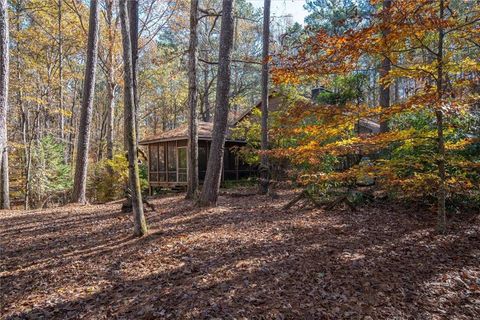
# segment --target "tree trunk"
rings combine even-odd
[[[208,77],[209,73],[209,66],[205,64],[204,75],[204,113],[203,117],[205,122],[211,122],[210,103],[209,97],[210,91],[210,85]]]
[[[107,91],[108,107],[106,136],[107,144],[107,159],[112,160],[114,155],[114,141],[115,133],[114,129],[115,113],[115,98],[114,94],[116,85],[115,84],[109,83],[107,88],[108,92]]]
[[[131,200],[134,216],[134,233],[137,237],[147,234],[147,225],[144,215],[143,206],[140,183],[137,153],[136,129],[134,116],[135,108],[134,104],[135,100],[133,86],[135,76],[132,65],[132,49],[131,45],[129,20],[127,10],[127,0],[120,0],[120,16],[122,31],[123,54],[124,66],[124,116],[125,134],[128,153],[129,171],[129,183]]]
[[[106,139],[105,139],[109,114],[108,110],[108,106],[107,105],[107,109],[104,110],[103,115],[98,119],[99,121],[101,117],[101,122],[98,127],[95,131],[98,135],[97,139],[98,143],[97,147],[98,149],[96,162],[100,162],[103,158],[103,155],[105,143],[104,143]]]
[[[65,114],[64,107],[63,76],[63,44],[62,23],[61,25],[62,17],[62,6],[63,0],[58,0],[58,18],[57,22],[58,26],[58,37],[59,71],[59,100],[60,120],[60,124],[59,128],[60,132],[60,137],[63,144],[65,137]],[[67,162],[67,153],[65,148],[64,155],[64,161]]]
[[[138,43],[139,21],[139,4],[138,0],[128,0],[128,12],[130,27],[130,33],[132,56],[132,68],[134,76],[133,77],[134,109],[134,117],[135,131],[136,133],[135,138],[138,145],[139,139],[139,124],[138,120],[139,102],[138,90],[137,86],[138,70]]]
[[[190,36],[188,53],[189,57],[188,70],[188,79],[189,83],[188,92],[188,106],[189,110],[188,129],[189,138],[188,143],[188,181],[186,199],[196,199],[199,182],[198,181],[198,130],[197,107],[197,74],[196,70],[197,56],[197,46],[198,40],[197,36],[198,14],[198,0],[191,0],[190,17]]]
[[[445,232],[446,228],[446,207],[445,203],[446,199],[446,183],[445,160],[445,146],[443,128],[443,113],[438,104],[436,110],[437,137],[438,141],[438,167],[440,182],[437,198],[438,198],[438,230],[441,232]],[[438,103],[442,104],[444,85],[443,80],[444,76],[443,65],[443,50],[445,33],[443,27],[439,27],[438,32],[438,42],[437,65],[437,89]],[[440,21],[444,19],[444,0],[440,0],[439,17]]]
[[[222,19],[220,37],[219,57],[216,97],[213,134],[206,175],[201,195],[199,201],[199,205],[203,206],[216,205],[221,180],[221,176],[223,164],[225,137],[227,129],[229,102],[230,76],[230,72],[231,52],[233,40],[233,0],[223,0]]]
[[[77,126],[75,126],[76,119],[75,114],[76,106],[78,91],[77,87],[78,83],[78,80],[74,80],[73,91],[72,103],[70,109],[70,113],[71,115],[69,120],[69,124],[70,131],[68,135],[68,159],[73,159],[75,146],[75,130],[72,129]]]
[[[107,25],[109,29],[108,32],[108,39],[109,43],[107,61],[107,106],[108,110],[107,129],[107,158],[112,161],[114,152],[114,134],[115,100],[115,91],[116,87],[115,78],[114,53],[114,34],[116,26],[113,21],[113,12],[114,4],[115,0],[109,0],[105,2],[107,6],[106,15]]]
[[[379,103],[382,111],[388,109],[390,106],[390,84],[384,85],[380,83],[379,88]],[[379,73],[380,80],[387,76],[391,69],[391,62],[386,56],[382,61]],[[386,25],[388,23],[387,19],[389,18],[388,13],[391,7],[391,0],[383,0],[383,20]],[[384,133],[388,131],[388,120],[382,119],[380,126],[380,132]],[[390,32],[388,28],[382,29],[382,35],[385,46],[386,44],[386,38]]]
[[[0,153],[1,151],[0,160],[0,209],[10,209],[9,188],[8,154],[7,125],[8,97],[9,73],[9,38],[8,15],[8,9],[7,0],[0,0],[0,50],[1,54],[0,61]]]
[[[16,44],[16,81],[18,85],[17,94],[17,104],[20,115],[20,119],[22,134],[23,153],[24,159],[23,163],[25,180],[24,187],[24,209],[29,211],[30,195],[29,191],[30,171],[30,163],[28,138],[29,124],[29,118],[27,106],[23,102],[23,89],[21,85],[22,81],[21,64],[21,54],[20,41],[18,40]],[[20,33],[22,22],[21,20],[23,7],[23,1],[19,0],[15,5],[16,21],[16,29],[18,35]]]
[[[86,196],[87,170],[88,162],[89,146],[90,130],[92,118],[95,83],[95,76],[97,64],[98,53],[99,21],[98,17],[99,11],[98,0],[90,0],[90,7],[89,32],[88,38],[87,59],[85,71],[81,113],[78,133],[76,162],[72,202],[86,204],[87,201]]]
[[[269,79],[269,65],[268,61],[269,55],[270,20],[270,8],[271,0],[265,0],[264,3],[263,32],[263,43],[262,58],[263,62],[262,69],[262,99],[261,110],[262,114],[261,123],[261,158],[260,173],[259,188],[260,194],[267,194],[269,187],[269,176],[270,174],[268,157],[266,153],[268,149],[268,115],[269,103],[268,99],[269,93],[268,87]]]
[[[209,122],[211,121],[210,98],[209,100],[211,82],[209,80],[209,71],[210,66],[205,63],[203,70],[204,89],[203,98],[203,111],[202,115],[205,122]],[[208,46],[204,43],[208,41],[204,41],[203,47],[201,51],[203,52],[204,58],[206,60],[208,60],[207,54]],[[204,24],[204,33],[207,38],[208,36],[209,29],[208,22],[208,17]]]

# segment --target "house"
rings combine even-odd
[[[186,124],[179,127],[144,139],[139,144],[147,147],[148,161],[148,177],[150,189],[161,187],[181,187],[187,185],[188,177],[188,128]],[[234,138],[230,129],[227,133],[224,151],[224,158],[222,180],[237,180],[255,175],[255,168],[243,162],[241,158],[236,154],[235,149],[246,145],[246,140]],[[198,126],[198,143],[199,151],[198,167],[199,182],[203,181],[205,177],[213,131],[213,123],[199,121]],[[261,100],[231,122],[229,128],[233,128],[247,119],[254,122],[261,121],[253,111],[261,108]],[[358,133],[379,133],[379,123],[366,119],[360,119],[357,125]],[[269,112],[281,111],[285,106],[285,97],[278,93],[274,93],[269,96]]]
[[[186,124],[177,128],[146,138],[140,142],[140,145],[147,147],[148,161],[148,177],[151,192],[153,188],[160,187],[181,187],[187,185],[188,175],[188,128]],[[222,180],[237,180],[253,175],[255,172],[254,168],[244,163],[235,152],[235,149],[245,145],[245,141],[233,139],[231,133],[227,131],[224,153],[224,158]],[[198,140],[199,156],[198,161],[199,181],[202,182],[205,177],[212,138],[213,127],[213,123],[203,122],[198,122]]]

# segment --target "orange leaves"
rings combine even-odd
[[[363,57],[389,58],[398,68],[393,68],[398,77],[403,76],[418,79],[426,77],[435,80],[435,68],[436,58],[428,59],[417,59],[427,54],[435,56],[436,35],[439,28],[444,28],[449,37],[449,41],[463,41],[463,46],[467,44],[465,38],[472,38],[478,31],[478,23],[473,23],[479,18],[467,12],[468,17],[459,17],[460,13],[450,9],[451,13],[443,19],[438,18],[439,1],[424,0],[416,1],[398,0],[392,2],[392,7],[384,10],[380,9],[370,20],[370,24],[361,28],[347,31],[339,35],[333,35],[325,30],[321,30],[307,39],[293,56],[279,54],[274,61],[273,78],[276,83],[297,83],[301,81],[307,81],[313,76],[347,73],[359,69],[359,63]],[[463,63],[459,63],[458,58],[453,56],[444,61],[447,69],[450,61],[455,65],[472,70],[478,68],[478,62],[467,60]],[[411,53],[415,53],[415,62],[411,56],[407,67],[403,61],[399,59],[399,55],[405,57]],[[405,71],[401,76],[401,70]]]
[[[446,157],[447,177],[446,182],[449,190],[466,190],[473,187],[472,181],[479,181],[478,159],[471,155],[477,149],[478,133],[468,119],[473,106],[478,106],[480,99],[478,88],[480,65],[478,61],[480,12],[472,9],[473,3],[446,4],[447,12],[440,13],[439,1],[425,0],[414,1],[400,0],[392,1],[391,8],[382,9],[382,1],[373,0],[372,5],[378,5],[378,11],[372,16],[368,23],[340,34],[321,30],[307,39],[293,55],[278,55],[274,61],[274,82],[281,83],[321,84],[332,90],[319,98],[323,105],[301,102],[292,106],[279,127],[273,131],[273,136],[283,143],[281,147],[272,151],[272,155],[286,157],[302,174],[301,183],[346,182],[357,179],[359,175],[373,175],[385,186],[393,190],[400,190],[406,195],[415,196],[436,195],[439,179],[439,161]],[[376,95],[362,92],[357,99],[348,98],[341,100],[338,88],[328,83],[328,79],[365,74],[369,81],[375,81],[374,85],[362,90],[377,90],[380,86],[398,89],[394,99],[383,108],[375,105]],[[385,155],[385,159],[370,161],[370,165],[360,164],[339,173],[336,165],[352,155],[376,158]],[[383,123],[389,121],[391,131],[379,134],[372,130],[359,131],[360,123]],[[439,120],[434,115],[439,110],[443,116],[442,127],[446,153],[441,156],[439,142]],[[382,60],[382,67],[380,80],[377,73]],[[349,82],[348,89],[356,88]]]
[[[320,74],[343,73],[351,71],[357,64],[359,59],[362,55],[363,48],[365,43],[369,37],[369,33],[367,29],[362,33],[352,31],[341,36],[332,36],[322,29],[315,35],[306,40],[303,45],[295,56],[287,56],[279,55],[273,66],[273,78],[276,83],[294,83],[300,79],[304,80],[310,76]]]

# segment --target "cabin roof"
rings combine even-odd
[[[154,135],[147,137],[139,142],[141,145],[145,145],[158,142],[174,141],[179,140],[188,140],[188,124],[184,124],[174,129],[170,130]],[[212,140],[213,127],[213,123],[208,122],[198,121],[198,136],[199,140]],[[226,140],[229,141],[236,141],[238,140],[232,139],[230,130],[228,130]]]
[[[232,122],[232,126],[235,126],[245,118],[250,115],[251,115],[254,110],[260,108],[262,103],[262,102],[261,98],[257,103],[246,110],[238,117]],[[269,101],[277,97],[278,95],[279,94],[275,91],[270,94],[269,93],[268,99]],[[271,106],[269,103],[269,108],[270,110]]]
[[[378,122],[368,119],[360,119],[359,121],[359,125],[369,129],[373,133],[379,133],[380,131],[380,125]]]
[[[170,141],[183,140],[188,140],[188,124],[184,124],[172,130],[165,131],[155,135],[149,136],[145,138],[138,143],[141,145],[147,145],[153,143]],[[261,100],[256,103],[256,104],[249,108],[238,117],[232,122],[231,122],[227,131],[226,141],[239,142],[245,142],[244,140],[232,139],[230,128],[234,127],[246,117],[251,114],[253,110],[261,106]],[[213,123],[208,122],[198,121],[198,134],[199,140],[212,140],[213,127]],[[274,91],[269,96],[269,100],[276,97],[278,93]]]

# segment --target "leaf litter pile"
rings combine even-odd
[[[237,197],[221,196],[217,208],[199,209],[180,195],[173,195],[153,200],[156,211],[146,211],[151,233],[140,239],[132,237],[132,218],[120,210],[121,204],[74,206],[29,212],[13,211],[0,213],[1,237],[1,294],[0,319],[313,319],[480,319],[480,215],[465,215],[451,218],[448,234],[436,234],[434,215],[429,212],[412,214],[412,210],[377,204],[365,206],[353,212],[345,208],[332,210],[281,209],[294,196],[292,192],[283,192],[280,198],[273,200],[266,196]]]

